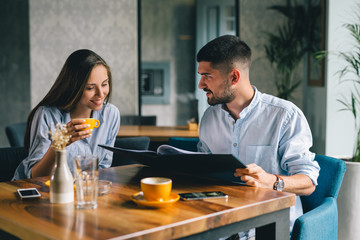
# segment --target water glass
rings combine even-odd
[[[80,209],[93,209],[97,207],[98,187],[98,157],[95,155],[80,155],[75,157],[74,156],[74,161],[76,193],[76,207]]]

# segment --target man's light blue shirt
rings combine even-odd
[[[306,174],[316,186],[320,168],[317,162],[313,160],[316,155],[308,150],[312,145],[312,137],[310,129],[306,119],[301,110],[292,103],[270,95],[261,93],[254,87],[255,93],[254,97],[249,105],[239,115],[240,118],[235,121],[226,109],[224,104],[219,104],[214,106],[210,106],[205,112],[201,120],[199,134],[200,141],[198,145],[199,151],[217,154],[231,153],[246,164],[254,163],[262,167],[266,172],[274,174],[285,175]],[[296,206],[291,208],[291,227],[298,216],[302,215],[302,208],[300,198],[297,196]]]
[[[78,155],[97,155],[99,158],[99,168],[106,168],[111,166],[112,160],[112,152],[106,150],[98,146],[98,144],[113,146],[120,126],[120,114],[118,109],[113,105],[108,103],[102,107],[102,109],[98,111],[93,111],[92,118],[98,119],[100,122],[100,126],[93,129],[92,135],[88,138],[81,140],[75,142],[66,147],[68,164],[72,173],[74,168],[73,163],[73,158]],[[34,116],[32,123],[30,135],[30,147],[28,157],[22,161],[16,170],[13,180],[31,178],[31,171],[33,166],[42,158],[52,144],[48,134],[50,129],[53,130],[57,123],[66,124],[71,121],[70,113],[59,109],[55,107],[47,107],[43,106],[38,108]]]

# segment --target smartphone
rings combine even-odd
[[[207,192],[202,192],[184,193],[180,193],[179,195],[182,200],[196,200],[210,198],[226,198],[229,196],[220,191],[209,191]]]
[[[41,195],[39,191],[35,188],[25,188],[23,189],[17,189],[18,194],[19,194],[22,199],[31,198],[37,198],[41,197]]]

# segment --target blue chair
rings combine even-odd
[[[148,150],[150,142],[150,138],[146,136],[141,136],[139,137],[131,137],[117,138],[114,145],[116,147],[127,149],[140,150]],[[137,162],[133,160],[128,158],[124,158],[124,157],[116,153],[113,154],[113,159],[111,167],[119,166],[123,165],[136,164]]]
[[[23,147],[24,145],[24,139],[26,128],[26,122],[22,122],[24,123],[19,123],[10,125],[5,128],[5,130],[9,143],[11,147]]]
[[[197,150],[197,145],[199,141],[199,139],[197,138],[188,138],[174,137],[170,137],[169,140],[169,145],[182,149],[190,151],[192,151],[196,152]]]
[[[321,155],[316,155],[315,159],[319,164],[321,168],[316,189],[310,196],[301,196],[304,214],[295,221],[292,233],[291,240],[326,240],[337,239],[338,221],[337,198],[346,169],[346,165],[343,160]]]

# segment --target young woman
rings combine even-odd
[[[110,167],[112,162],[112,153],[98,146],[98,144],[110,145],[113,146],[120,126],[120,114],[118,109],[113,105],[108,102],[110,97],[112,86],[112,80],[110,68],[102,58],[92,51],[84,49],[73,52],[68,58],[54,84],[42,101],[30,112],[27,123],[27,127],[24,141],[25,147],[28,151],[28,157],[24,159],[17,169],[14,176],[14,180],[50,175],[52,169],[55,161],[55,154],[54,150],[51,146],[52,143],[49,137],[49,130],[53,129],[57,123],[66,124],[67,129],[71,134],[71,138],[66,148],[67,152],[67,158],[69,167],[73,172],[73,157],[77,155],[96,154],[99,158],[99,168],[103,168]],[[100,126],[92,130],[81,130],[87,127],[80,118],[94,118],[100,120]]]

